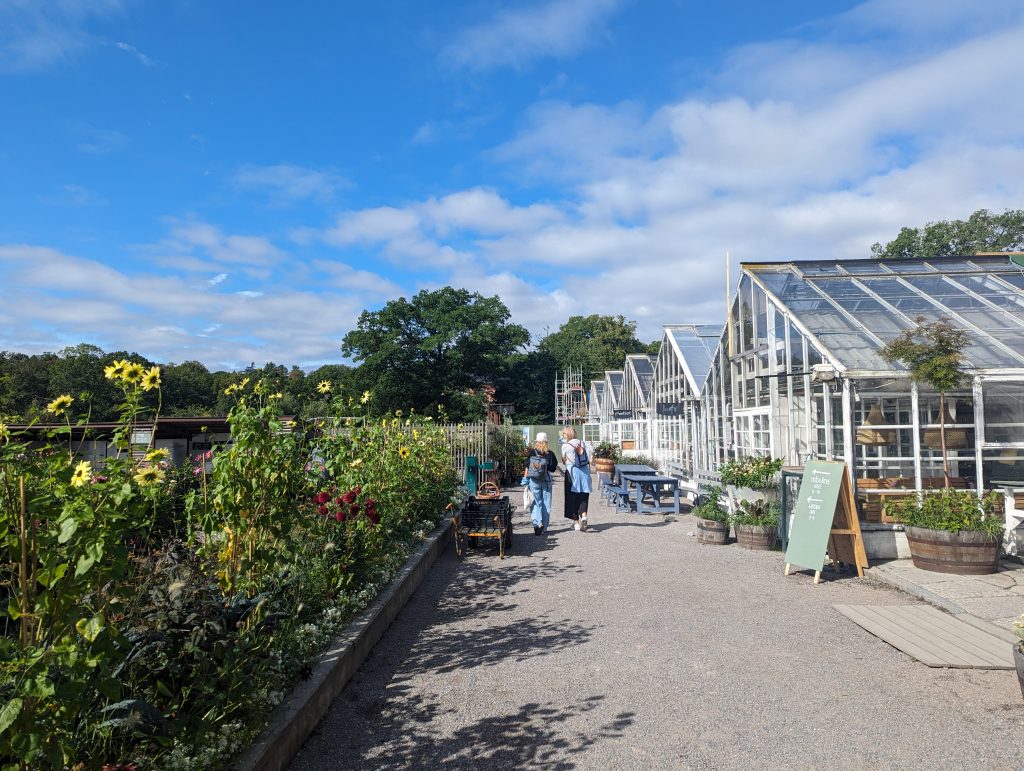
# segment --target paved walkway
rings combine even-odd
[[[525,516],[518,515],[514,553],[502,562],[486,548],[459,564],[449,548],[295,760],[292,769],[471,767],[574,769],[768,767],[1021,767],[1020,738],[1024,733],[1024,706],[1014,672],[932,669],[919,664],[839,615],[832,604],[905,604],[920,601],[875,582],[826,574],[818,587],[806,572],[784,578],[781,554],[696,544],[692,517],[637,517],[594,505],[590,531],[578,533],[558,513],[550,536],[535,538]]]

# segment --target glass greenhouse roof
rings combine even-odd
[[[703,324],[675,325],[665,327],[665,331],[685,368],[691,377],[691,386],[696,394],[700,394],[713,364],[714,357],[723,329],[723,325]]]
[[[771,298],[816,337],[831,356],[850,370],[885,371],[895,369],[877,353],[881,345],[915,324],[916,317],[923,316],[930,322],[944,317],[967,332],[970,342],[965,354],[971,369],[1024,369],[1024,271],[1009,262],[1008,256],[941,257],[927,260],[861,260],[747,264],[742,267],[767,291]]]
[[[653,387],[654,375],[654,359],[646,355],[627,355],[627,361],[633,370],[636,376],[636,380],[639,390],[642,403],[646,404],[649,400],[650,394]]]
[[[610,389],[610,403],[612,408],[617,407],[620,401],[624,374],[622,371],[606,371],[606,382]],[[606,387],[606,392],[609,390]]]

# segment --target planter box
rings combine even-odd
[[[913,562],[916,567],[929,571],[965,575],[976,575],[996,573],[999,568],[1001,541],[979,531],[964,531],[957,533],[918,527],[904,526]]]
[[[743,548],[754,550],[773,550],[777,543],[777,527],[773,525],[769,526],[749,525],[735,525],[737,543]]]

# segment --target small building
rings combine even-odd
[[[623,383],[618,405],[619,414],[618,423],[619,435],[623,448],[646,452],[650,449],[650,420],[652,416],[651,396],[654,378],[654,357],[644,354],[632,354],[626,356],[623,374]]]
[[[619,404],[622,391],[624,374],[622,370],[606,370],[604,380],[603,398],[601,405],[602,440],[617,442],[621,442],[618,420],[624,413],[620,412]]]

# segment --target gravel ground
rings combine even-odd
[[[590,530],[579,533],[555,510],[552,533],[536,538],[526,516],[517,513],[514,551],[503,562],[489,546],[458,562],[449,548],[298,755],[291,769],[460,767],[627,768],[813,767],[1024,768],[1024,705],[1014,672],[929,669],[838,615],[831,604],[908,604],[916,601],[892,589],[854,578],[827,579],[815,587],[808,572],[784,577],[782,555],[697,544],[693,517],[630,516],[592,503]]]

